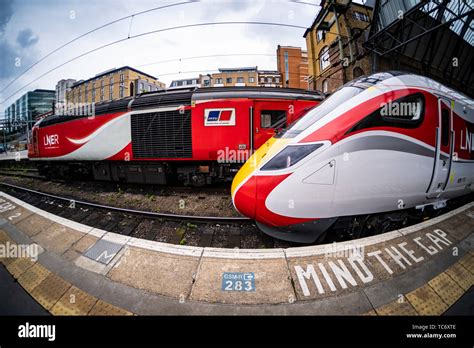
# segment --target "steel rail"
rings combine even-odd
[[[152,218],[163,218],[171,220],[184,220],[197,222],[220,223],[234,223],[238,222],[245,223],[252,222],[248,217],[229,217],[207,216],[202,216],[184,215],[168,213],[162,213],[123,208],[110,206],[84,201],[63,197],[38,191],[7,183],[1,182],[0,185],[19,190],[59,200],[84,206],[94,207],[99,209],[115,211],[125,213],[146,216]]]

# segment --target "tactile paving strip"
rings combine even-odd
[[[414,308],[420,315],[441,315],[448,309],[448,305],[444,302],[428,284],[425,285],[407,294],[406,297],[410,303]]]
[[[44,267],[38,263],[34,265],[21,275],[18,281],[21,285],[27,292],[31,292],[36,287],[52,273]]]
[[[97,298],[88,294],[81,290],[73,286],[60,298],[60,299],[53,307],[50,312],[54,315],[86,315],[92,308],[97,301]]]
[[[89,313],[88,315],[95,316],[130,316],[134,314],[130,312],[100,300],[93,306],[93,307]]]
[[[464,293],[463,289],[448,275],[443,272],[434,278],[430,281],[428,283],[442,299],[449,307],[456,302]]]
[[[418,315],[418,314],[408,301],[400,302],[397,300],[377,308],[376,307],[376,311],[378,315],[400,315],[398,316]]]
[[[56,275],[52,273],[44,280],[31,292],[31,296],[45,308],[45,309],[50,310],[54,305],[63,295],[71,286],[71,285]]]
[[[102,239],[101,239],[90,248],[84,255],[89,258],[96,261],[104,264],[108,264],[118,252],[122,249],[123,245]]]
[[[470,289],[470,287],[474,285],[474,274],[473,274],[466,269],[462,264],[458,262],[449,268],[445,271],[461,288],[466,291]]]
[[[35,262],[33,261],[29,258],[16,258],[15,261],[11,262],[7,267],[7,269],[12,275],[15,279],[17,279],[29,268],[34,265]]]

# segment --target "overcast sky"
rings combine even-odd
[[[276,52],[277,44],[306,47],[302,28],[238,24],[184,28],[157,33],[129,39],[86,55],[47,74],[15,94],[15,92],[51,69],[83,53],[109,43],[145,32],[176,26],[209,22],[238,21],[250,21],[273,22],[306,27],[310,26],[319,9],[320,0],[203,0],[194,2],[187,0],[0,0],[0,91],[0,114],[23,93],[37,88],[54,89],[57,81],[64,78],[87,79],[105,70],[126,65],[134,67],[157,77],[168,85],[174,79],[197,76],[198,73],[176,73],[189,71],[212,70],[222,67],[257,66],[261,69],[276,70]],[[108,22],[152,8],[179,3],[186,3],[164,9],[153,11],[118,22],[82,38],[46,58],[5,89],[8,84],[32,64],[68,41]],[[175,59],[197,56],[228,54],[260,54],[254,56],[239,55],[180,60]]]

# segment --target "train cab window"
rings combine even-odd
[[[416,93],[411,95],[386,103],[358,122],[350,129],[345,133],[348,134],[360,130],[369,128],[380,127],[414,128],[416,128],[422,123],[425,109],[424,96],[420,93]]]
[[[441,141],[443,146],[448,146],[449,144],[450,124],[450,117],[449,110],[444,108],[443,107],[441,114]]]
[[[260,121],[261,125],[261,128],[280,128],[284,126],[286,122],[287,117],[286,114],[286,110],[262,110],[261,113],[261,117]]]

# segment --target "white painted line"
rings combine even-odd
[[[0,191],[0,195],[10,200],[16,204],[34,213],[52,221],[73,229],[79,232],[86,233],[92,230],[92,227],[82,224],[78,223],[74,221],[63,218],[40,209],[20,200],[5,193]]]
[[[469,209],[474,206],[474,202],[465,205],[461,207],[455,209],[447,213],[420,223],[404,228],[399,230],[400,234],[407,235],[432,226],[452,217],[461,213]]]
[[[236,259],[273,259],[284,258],[284,252],[282,248],[274,249],[261,249],[263,250],[255,249],[233,249],[213,248],[209,248],[205,247],[204,250],[203,257],[217,258]]]
[[[240,249],[206,248],[176,245],[144,240],[109,232],[62,218],[33,206],[7,194],[0,191],[0,196],[10,200],[16,204],[37,214],[58,223],[84,233],[109,241],[120,244],[154,251],[178,255],[200,257],[198,256],[217,258],[240,259],[274,259],[287,257],[289,258],[321,255],[331,252],[336,252],[339,250],[347,250],[348,247],[362,247],[388,241],[398,237],[405,236],[409,234],[434,225],[464,211],[474,207],[474,202],[469,203],[446,214],[403,229],[390,232],[379,235],[333,244],[318,245],[305,247],[297,247],[285,249]],[[86,260],[84,260],[80,257],[76,262],[77,265],[86,269],[95,268]]]
[[[101,238],[106,234],[110,232],[96,228],[92,228],[87,234],[98,238]]]
[[[311,246],[303,247],[297,247],[289,248],[285,249],[285,253],[287,258],[314,256],[327,254],[350,249],[357,249],[368,246],[388,241],[403,236],[398,230],[374,236],[367,237],[359,239],[329,244]]]
[[[131,247],[139,248],[154,251],[173,254],[177,255],[199,257],[202,255],[204,248],[200,247],[186,246],[176,245],[165,243],[153,241],[146,240],[132,237],[128,242],[127,245]]]
[[[115,243],[119,244],[124,245],[129,241],[131,237],[122,235],[115,233],[111,232],[107,232],[107,233],[103,235],[102,239]]]

